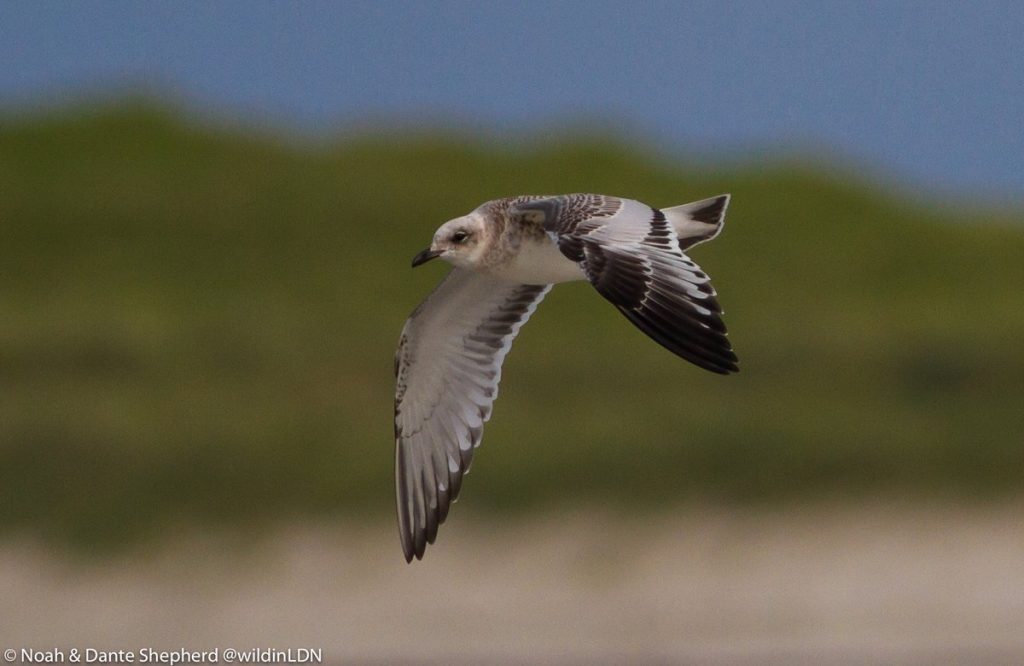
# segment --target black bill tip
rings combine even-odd
[[[440,256],[441,252],[427,248],[417,254],[412,260],[411,266],[414,268],[430,260]]]

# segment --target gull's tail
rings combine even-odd
[[[669,208],[661,209],[666,218],[673,226],[679,239],[680,247],[683,251],[697,244],[711,240],[721,232],[730,198],[730,194],[724,194],[706,199]]]

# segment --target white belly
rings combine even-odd
[[[551,284],[585,279],[585,275],[576,263],[565,257],[559,250],[555,243],[546,239],[537,241],[525,240],[513,258],[490,271],[494,276],[507,280],[528,284]]]

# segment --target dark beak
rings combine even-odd
[[[414,268],[430,260],[440,256],[441,252],[427,248],[417,254],[412,260],[412,267]]]

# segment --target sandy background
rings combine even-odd
[[[551,663],[895,663],[1024,663],[1024,523],[1021,505],[941,506],[879,505],[851,508],[829,506],[734,510],[695,506],[638,522],[626,516],[579,510],[538,520],[486,523],[456,510],[425,560],[408,566],[402,561],[393,525],[312,525],[282,529],[250,539],[178,536],[151,550],[123,554],[92,563],[55,556],[34,545],[7,543],[0,548],[0,589],[4,590],[0,624],[1,647],[189,648],[322,647],[326,662]]]

